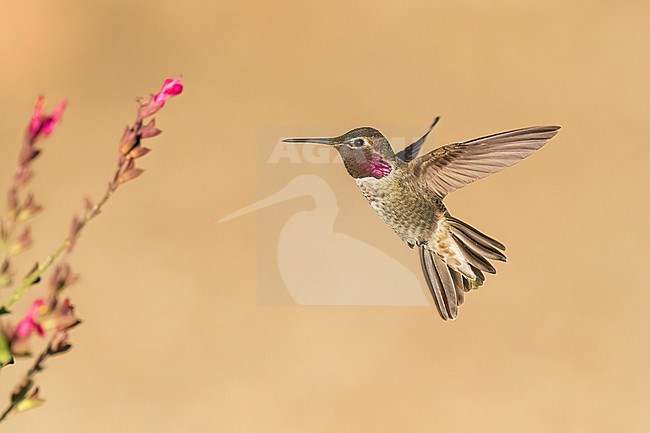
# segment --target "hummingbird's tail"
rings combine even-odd
[[[471,289],[464,286],[468,281],[461,273],[448,266],[441,256],[430,250],[429,251],[424,244],[419,246],[420,263],[429,288],[439,313],[443,320],[453,320],[457,317],[458,307],[464,302],[464,292]]]
[[[429,249],[426,244],[420,246],[420,261],[424,275],[441,317],[445,320],[457,318],[458,308],[464,302],[464,293],[477,288],[483,284],[485,278],[483,272],[496,273],[495,269],[488,260],[506,261],[506,257],[503,253],[505,246],[466,223],[447,215],[445,219],[451,239],[456,248],[451,247],[449,256]]]

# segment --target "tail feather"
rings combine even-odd
[[[453,320],[457,317],[459,304],[458,303],[457,294],[454,282],[449,268],[444,260],[438,255],[432,252],[431,254],[438,278],[441,284],[443,293],[443,298],[448,312],[449,318]]]
[[[455,236],[452,233],[452,236],[456,242],[463,256],[469,263],[469,264],[482,271],[489,272],[487,273],[495,274],[496,272],[495,268],[488,262],[488,260],[479,254],[472,251],[472,249],[467,246]]]
[[[442,267],[447,268],[446,264],[434,253],[421,245],[419,249],[420,260],[425,279],[432,295],[439,313],[443,320],[456,319],[458,306],[456,291],[448,269],[441,277],[439,271],[441,265],[438,261],[442,262]]]
[[[452,235],[458,243],[462,244],[466,247],[470,249],[478,255],[490,259],[500,261],[506,261],[506,257],[503,252],[493,246],[482,243],[475,237],[470,236],[469,232],[460,230],[457,226],[450,225],[449,229]]]
[[[439,313],[443,320],[455,320],[458,313],[458,307],[464,303],[465,293],[478,288],[484,283],[485,277],[483,272],[494,274],[496,271],[494,267],[487,259],[505,261],[506,257],[503,253],[505,246],[496,240],[484,234],[466,223],[448,216],[444,218],[448,223],[451,239],[456,246],[456,253],[452,256],[455,260],[448,262],[443,253],[434,251],[426,244],[420,245],[419,249],[420,261],[425,278]],[[461,266],[457,265],[460,258]]]
[[[475,275],[475,279],[473,281],[477,286],[481,286],[484,283],[485,279],[484,275],[482,271],[471,265],[470,266]]]
[[[445,218],[450,226],[462,232],[471,239],[487,248],[495,249],[498,253],[498,250],[505,251],[506,247],[500,242],[486,235],[470,225],[454,217],[449,216]]]
[[[455,289],[458,307],[464,303],[464,296],[465,292],[463,279],[464,279],[461,273],[451,268],[449,268],[453,280],[453,284]]]
[[[473,289],[475,289],[479,286],[477,286],[470,281],[467,277],[463,275],[462,277],[463,285],[463,290],[466,292],[468,292]]]
[[[458,306],[456,294],[456,290],[454,288],[452,297],[449,290],[443,286],[443,281],[438,273],[438,268],[436,265],[435,253],[425,248],[425,245],[420,245],[420,262],[424,276],[439,313],[443,320],[455,319],[458,312]],[[448,285],[450,281],[444,280]]]

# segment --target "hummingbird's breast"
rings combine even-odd
[[[371,178],[356,179],[357,184],[372,207],[384,222],[390,226],[404,241],[412,245],[432,239],[438,228],[438,224],[446,213],[446,209],[442,203],[441,199],[425,186],[407,169],[405,164],[399,163],[388,176],[379,179]]]

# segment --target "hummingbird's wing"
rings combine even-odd
[[[540,126],[520,129],[479,138],[462,143],[456,143],[441,147],[410,162],[411,167],[416,176],[421,176],[425,179],[428,186],[441,197],[479,179],[513,165],[544,145],[550,139],[555,136],[560,128],[559,126]]]
[[[415,159],[419,153],[427,137],[434,127],[440,119],[440,115],[434,119],[434,120],[430,127],[424,135],[401,151],[397,152],[396,157],[400,159],[405,162],[408,162]]]

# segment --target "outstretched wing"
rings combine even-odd
[[[396,157],[400,159],[405,162],[408,162],[414,160],[420,152],[421,148],[429,134],[438,122],[440,120],[440,116],[436,117],[426,133],[420,138],[396,154]]]
[[[452,144],[438,148],[427,154],[410,162],[415,175],[424,178],[429,187],[441,197],[468,184],[513,165],[544,145],[550,139],[555,136],[560,128],[559,126],[541,126],[520,129],[487,136],[462,143]]]

